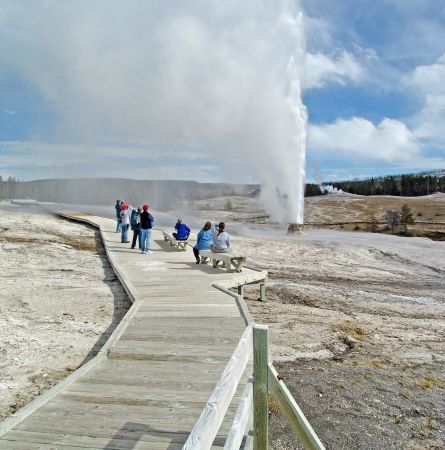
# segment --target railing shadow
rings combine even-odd
[[[109,338],[131,306],[131,301],[122,285],[121,284],[108,259],[104,245],[102,241],[100,232],[97,228],[93,227],[94,232],[96,253],[99,255],[104,273],[103,281],[107,284],[113,296],[113,315],[110,324],[104,332],[103,332],[80,364],[81,366],[97,355],[97,354]],[[91,225],[84,225],[89,227]]]
[[[177,431],[177,437],[168,438],[172,433],[166,430],[158,429],[146,424],[131,422],[127,422],[113,437],[104,448],[106,450],[114,450],[117,448],[121,448],[130,449],[135,448],[144,436],[150,436],[156,438],[161,438],[164,442],[168,440],[166,450],[178,450],[182,448],[190,431]],[[147,449],[150,449],[152,442],[147,441]],[[125,441],[125,446],[123,446],[123,441]],[[160,444],[154,446],[158,447]]]

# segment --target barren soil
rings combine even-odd
[[[256,267],[269,270],[270,279],[267,290],[268,304],[257,302],[258,293],[254,287],[245,293],[256,322],[270,325],[270,351],[276,367],[327,448],[400,449],[441,448],[445,446],[445,314],[445,243],[423,239],[371,234],[313,230],[306,234],[290,237],[236,238],[235,245]],[[273,450],[299,448],[292,433],[278,413],[276,406],[271,402],[271,441]]]
[[[58,382],[97,353],[129,307],[129,300],[109,264],[99,237],[94,229],[41,213],[37,208],[23,207],[0,203],[0,358],[0,421]]]

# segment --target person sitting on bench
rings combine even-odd
[[[200,264],[200,258],[199,254],[200,250],[208,250],[210,245],[213,241],[213,234],[211,229],[212,227],[210,222],[206,222],[204,226],[200,231],[197,236],[197,240],[196,244],[193,248],[193,252],[196,260],[196,264]]]
[[[210,250],[215,253],[226,253],[230,252],[230,236],[225,230],[225,222],[221,222],[218,224],[214,224],[212,231],[213,233],[213,243],[209,245]]]
[[[188,239],[191,229],[185,224],[183,224],[181,219],[178,219],[176,224],[175,226],[176,232],[172,233],[173,237],[177,240],[179,240],[184,241]]]

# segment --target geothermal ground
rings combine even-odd
[[[424,238],[359,232],[311,229],[302,234],[286,236],[284,228],[271,224],[252,199],[224,198],[194,204],[194,211],[184,210],[181,214],[196,232],[204,219],[225,220],[234,235],[233,246],[247,255],[250,264],[269,271],[268,304],[258,303],[256,288],[246,289],[245,297],[256,321],[270,326],[270,351],[276,367],[327,448],[398,449],[444,448],[445,438],[445,243]],[[128,307],[126,299],[103,255],[101,247],[93,230],[48,216],[34,215],[9,205],[1,211],[0,230],[2,285],[0,350],[3,354],[0,369],[1,409],[4,417],[52,382],[61,378],[93,353]],[[308,199],[305,217],[325,223],[358,221],[376,207],[389,209],[398,199],[340,195]],[[270,405],[271,449],[299,449],[292,433],[271,400]],[[437,195],[415,200],[421,218],[431,218],[439,232],[445,209],[445,195]],[[158,225],[169,220],[173,226],[177,213],[170,216],[155,214]]]
[[[11,414],[70,373],[93,356],[98,351],[129,308],[129,301],[107,260],[100,238],[94,229],[72,223],[41,212],[36,208],[15,206],[2,202],[0,206],[0,293],[0,421]]]

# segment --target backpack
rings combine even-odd
[[[132,230],[137,229],[139,224],[139,214],[137,210],[133,209],[131,214],[130,221],[130,225]]]

